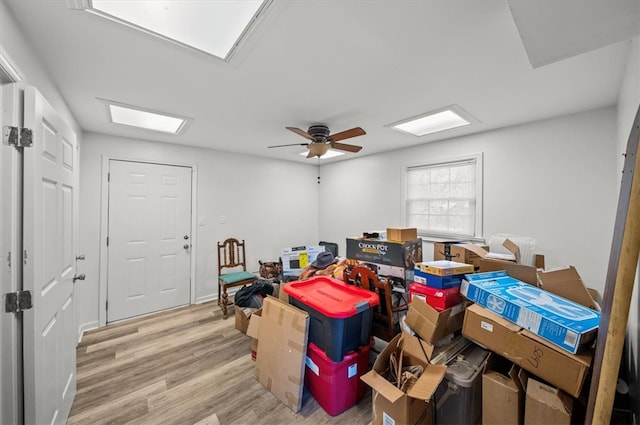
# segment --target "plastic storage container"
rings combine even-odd
[[[305,363],[305,385],[321,407],[331,416],[335,416],[345,411],[363,398],[367,386],[359,378],[369,370],[369,354],[373,343],[373,339],[369,345],[360,347],[356,350],[346,354],[341,362],[334,362],[326,356],[325,352],[313,343],[309,343]]]
[[[435,424],[440,425],[449,424],[453,425],[466,424],[476,424],[480,420],[482,412],[482,370],[490,352],[475,344],[471,344],[450,363],[446,372],[445,379],[441,382],[435,395],[436,407],[436,417]]]
[[[372,308],[379,304],[379,298],[377,294],[353,285],[349,285],[336,279],[323,276],[319,276],[302,281],[292,282],[284,286],[284,290],[289,296],[289,300],[291,304],[309,313],[310,318],[308,341],[313,343],[325,352],[328,358],[335,362],[340,362],[347,353],[370,343],[372,326]]]

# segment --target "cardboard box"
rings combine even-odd
[[[256,360],[260,326],[261,323],[262,309],[258,309],[250,315],[249,322],[247,329],[246,334],[252,338],[251,355],[253,361]]]
[[[572,353],[576,353],[594,340],[600,323],[600,313],[567,299],[556,295],[508,276],[503,272],[491,272],[487,273],[471,274],[466,275],[459,292],[470,300],[487,308],[497,314],[540,336],[550,342]]]
[[[405,241],[412,241],[418,239],[417,228],[387,228],[386,236],[387,240],[392,241],[404,242]]]
[[[441,276],[422,272],[418,270],[414,270],[414,281],[421,284],[429,286],[433,288],[443,289],[450,288],[459,288],[464,277],[464,274],[459,274],[447,276]]]
[[[438,242],[434,244],[433,260],[445,260],[468,264],[473,264],[475,272],[479,270],[480,263],[479,262],[481,258],[477,253],[467,248],[468,245],[472,245],[476,246],[475,244],[452,242]],[[486,245],[478,246],[488,253],[489,247]]]
[[[420,339],[403,332],[395,336],[377,357],[372,370],[362,376],[361,379],[372,388],[372,425],[433,423],[432,413],[434,406],[430,401],[445,375],[447,366],[430,364],[423,352]],[[388,372],[392,353],[400,357],[402,366],[419,365],[424,368],[422,375],[407,390],[402,390],[390,382]]]
[[[503,318],[477,304],[466,307],[462,332],[464,336],[494,352],[499,354],[522,368],[574,396],[578,397],[585,381],[593,356],[593,350],[588,350],[580,354],[574,355],[547,342],[538,336]]]
[[[538,280],[541,287],[547,291],[568,299],[570,299],[582,305],[600,312],[600,307],[594,300],[589,291],[585,286],[575,267],[571,266],[561,268],[546,270],[538,270]]]
[[[299,274],[306,266],[314,261],[319,253],[324,251],[325,247],[321,245],[317,245],[315,246],[300,246],[287,248],[283,249],[281,257],[283,269],[283,273],[295,273]]]
[[[474,265],[444,260],[437,260],[439,261],[420,262],[415,264],[415,271],[417,271],[438,276],[450,276],[470,273],[474,273]]]
[[[255,372],[257,380],[293,411],[298,412],[302,405],[303,386],[306,350],[309,322],[309,317],[307,313],[281,301],[276,298],[269,296],[264,300],[260,322]]]
[[[257,310],[256,308],[234,306],[235,314],[235,325],[236,329],[245,334],[246,334],[251,314]]]
[[[524,425],[543,425],[547,424],[570,425],[572,417],[574,400],[569,396],[560,390],[529,377],[527,384],[526,393],[525,414]]]
[[[402,288],[407,289],[409,283],[414,280],[414,269],[388,265],[370,262],[360,261],[356,260],[359,265],[369,268],[380,277],[384,277],[388,278],[392,281],[394,288]]]
[[[463,302],[442,311],[437,310],[418,297],[415,296],[409,307],[407,315],[405,320],[408,326],[421,338],[429,344],[433,344],[444,337],[461,329],[464,319],[464,309],[467,304]]]
[[[520,368],[513,363],[495,353],[491,353],[486,363],[482,379],[482,424],[522,424],[524,419],[525,389],[526,384],[521,381],[519,374]]]
[[[398,242],[359,238],[346,238],[346,255],[348,259],[358,260],[382,265],[393,266],[409,269],[413,269],[415,262],[422,262],[422,240],[418,239],[413,241]]]

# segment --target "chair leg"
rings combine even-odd
[[[226,288],[226,286],[222,286],[222,301],[223,319],[227,319],[228,317],[228,296]]]
[[[218,298],[217,303],[219,307],[221,304],[221,288],[220,281],[218,281]]]

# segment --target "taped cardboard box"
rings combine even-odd
[[[440,340],[446,336],[462,329],[464,317],[464,310],[467,304],[463,302],[442,311],[437,310],[418,297],[414,297],[409,307],[407,315],[405,320],[408,326],[421,338],[429,344],[433,344]]]
[[[591,344],[597,333],[600,321],[600,313],[575,302],[539,288],[525,283],[506,275],[505,271],[498,271],[466,275],[459,292],[470,300],[485,307],[554,344],[572,353],[580,351]]]
[[[600,307],[595,301],[590,292],[586,287],[574,266],[571,266],[547,270],[539,270],[537,273],[540,286],[545,290],[565,298],[570,299],[582,305],[600,312]]]
[[[298,412],[302,405],[303,386],[307,338],[308,334],[309,317],[307,313],[274,297],[269,296],[264,300],[260,322],[255,373],[256,379],[294,412]]]
[[[532,266],[518,263],[520,259],[519,248],[515,244],[506,238],[503,245],[513,253],[514,261],[508,261],[503,259],[491,258],[491,253],[479,246],[474,244],[463,245],[463,247],[475,253],[479,258],[477,261],[478,267],[477,272],[486,272],[502,270],[506,270],[510,276],[524,282],[537,286],[537,272],[539,268],[544,268],[544,256],[540,255],[536,255],[536,264]]]
[[[574,404],[574,399],[562,391],[530,377],[527,382],[524,425],[548,424],[569,425],[572,423],[572,419]]]
[[[397,241],[401,242],[408,241],[412,241],[418,239],[417,228],[387,228],[386,236],[387,240],[392,241]]]
[[[246,335],[252,338],[251,353],[251,357],[254,362],[256,360],[259,334],[262,313],[262,309],[258,309],[250,316],[249,323],[247,327]]]
[[[246,335],[251,315],[259,309],[254,308],[234,306],[235,314],[235,328]]]
[[[482,346],[502,356],[533,374],[575,397],[579,396],[589,370],[593,356],[592,348],[580,354],[572,354],[547,342],[541,338],[504,318],[497,315],[477,304],[466,307],[462,332],[464,336]]]
[[[372,369],[360,378],[372,388],[372,425],[432,423],[434,406],[431,399],[445,375],[447,366],[430,364],[423,351],[424,343],[418,338],[404,332],[395,336],[377,357]],[[392,355],[397,356],[400,367],[418,365],[423,368],[423,372],[412,385],[408,385],[406,389],[401,389],[395,384],[390,382],[389,369]]]
[[[476,245],[474,244],[459,242],[439,242],[434,243],[433,258],[436,261],[441,260],[445,260],[468,264],[472,264],[475,271],[479,270],[479,262],[481,257],[472,250],[467,249],[467,245]],[[479,245],[479,247],[488,252],[490,248],[486,245]]]
[[[510,361],[492,352],[486,362],[482,380],[482,424],[522,424],[524,416],[526,382],[523,382],[523,376],[519,373],[521,369]]]

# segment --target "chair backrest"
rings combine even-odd
[[[345,270],[344,277],[344,281],[349,284],[353,284],[376,293],[379,295],[380,303],[374,311],[374,315],[380,320],[383,320],[387,325],[389,329],[393,329],[394,325],[393,310],[391,295],[391,283],[385,278],[379,278],[377,274],[370,269],[364,266],[355,266]]]
[[[227,238],[225,241],[217,243],[218,253],[218,273],[222,274],[225,269],[235,269],[241,267],[243,271],[246,271],[245,246],[245,240],[241,241],[235,238]]]

